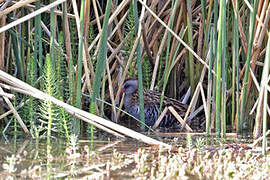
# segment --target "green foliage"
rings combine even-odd
[[[56,94],[58,95],[55,97],[62,101],[66,100],[65,99],[65,95],[68,93],[65,90],[68,86],[67,80],[66,65],[63,55],[61,51],[58,51],[57,55],[56,64],[56,81],[57,85]],[[69,139],[69,132],[71,131],[70,126],[71,128],[71,119],[72,117],[62,108],[60,108],[60,115],[59,119],[62,121],[58,121],[59,133]],[[62,32],[60,32],[59,39],[58,39],[60,47],[63,49],[64,45],[63,44],[63,39]]]
[[[191,150],[193,145],[192,138],[191,134],[189,133],[187,133],[186,138],[186,145],[189,150]]]
[[[30,124],[30,133],[33,134],[34,132],[34,128],[37,118],[37,100],[33,99],[35,98],[31,96],[29,98],[29,102],[25,105],[24,112],[24,118],[26,121],[27,119]],[[36,76],[36,72],[35,68],[34,57],[32,56],[30,56],[28,61],[27,64],[27,71],[26,82],[31,85],[34,86],[35,86]]]
[[[151,66],[148,58],[146,56],[144,59],[143,69],[143,73],[144,87],[148,89],[149,89],[151,81]]]
[[[57,119],[58,121],[60,116],[59,112],[59,108],[55,106],[52,102],[48,101],[43,101],[40,106],[40,116],[39,121],[43,124],[47,125],[47,136],[49,139],[52,135],[52,131],[56,132],[58,131],[57,124]],[[57,96],[57,92],[58,86],[56,82],[55,74],[55,70],[51,61],[50,56],[51,55],[47,54],[44,68],[43,77],[43,81],[42,88],[43,92],[55,97]]]
[[[89,27],[89,31],[88,44],[91,44],[95,37],[93,25],[90,25]],[[92,50],[91,48],[90,54],[93,54],[94,52],[93,48]]]
[[[69,20],[70,24],[70,34],[71,40],[72,56],[73,60],[77,59],[78,57],[78,35],[77,30],[76,23],[75,19],[71,19]],[[71,63],[74,64],[74,62]]]
[[[135,25],[134,18],[133,7],[133,3],[131,3],[129,8],[127,18],[124,25],[124,34],[126,38],[126,41],[124,42],[123,49],[125,51],[124,56],[125,54],[128,58],[130,52],[131,52],[135,39]],[[134,57],[129,67],[128,76],[133,77],[135,76],[136,66],[135,61],[136,63],[136,55],[134,55]]]

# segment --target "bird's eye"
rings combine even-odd
[[[124,87],[126,90],[129,86],[130,85],[125,85]]]

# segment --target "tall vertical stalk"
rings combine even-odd
[[[55,33],[55,16],[54,12],[55,8],[51,8],[50,11],[50,33],[51,31],[50,40],[50,57],[51,55],[50,59],[52,62],[53,67],[55,63],[55,49],[54,45]],[[51,3],[55,1],[53,0],[50,1]]]
[[[78,67],[77,72],[76,97],[76,107],[80,108],[81,106],[81,99],[82,95],[81,86],[82,68],[82,62],[83,46],[84,36],[83,38],[84,20],[84,14],[85,4],[85,0],[82,0],[81,3],[80,20],[80,24],[79,41],[79,45],[78,58],[77,65]],[[77,135],[80,133],[80,124],[81,124],[79,120],[74,119],[73,122],[73,132],[76,136]]]
[[[170,72],[169,68],[170,70],[169,61],[169,56],[171,41],[171,35],[172,34],[168,33],[167,42],[166,56],[165,71],[164,80],[162,90],[160,103],[160,107],[159,108],[161,113],[162,109],[160,108],[162,108],[164,97],[165,91],[169,77]],[[176,9],[178,2],[178,0],[176,2],[172,1],[171,9],[172,7],[173,9],[173,10],[169,20],[169,27],[172,29],[175,16],[175,14],[177,7]],[[172,62],[171,65],[173,64]],[[161,63],[160,65],[162,65]]]
[[[258,0],[254,0],[253,6],[253,10],[251,13],[250,29],[249,33],[248,48],[247,57],[245,65],[246,66],[245,71],[243,82],[242,93],[241,106],[240,122],[240,127],[239,131],[242,135],[243,128],[242,126],[244,121],[245,109],[246,102],[247,88],[248,76],[249,74],[250,62],[252,54],[253,41],[255,24],[256,20],[257,8],[258,4]]]
[[[106,6],[105,15],[103,23],[101,37],[100,41],[100,45],[97,58],[97,63],[95,72],[95,76],[93,88],[93,93],[91,101],[91,112],[94,113],[95,111],[95,107],[96,97],[99,95],[101,82],[101,78],[104,72],[105,68],[106,59],[107,53],[107,47],[108,29],[108,22],[110,13],[111,5],[112,0],[108,0]]]
[[[269,74],[270,58],[270,38],[268,38],[268,41],[266,50],[266,54],[264,63],[264,67],[262,77],[261,90],[264,95],[264,99],[263,114],[263,137],[262,148],[264,156],[266,154],[267,140],[266,136],[267,126],[267,112],[268,96],[268,92],[267,88],[268,84],[269,77],[268,79]],[[268,37],[270,37],[270,31],[268,34]]]
[[[193,47],[193,41],[192,24],[192,18],[191,5],[191,1],[189,0],[187,0],[187,25],[188,29],[187,30],[188,40],[188,44],[192,49]],[[191,88],[191,94],[193,94],[195,89],[195,82],[194,59],[192,54],[189,50],[188,53],[188,64],[189,80]]]
[[[145,125],[144,108],[143,90],[142,69],[141,56],[141,48],[140,43],[139,41],[136,48],[137,54],[137,61],[138,79],[138,85],[139,99],[140,117],[141,125],[141,129],[143,130],[145,129]],[[135,0],[133,0],[133,11],[135,26],[135,34],[139,34],[137,35],[140,36],[138,31],[139,25],[138,16],[137,1]],[[138,38],[140,38],[139,36]]]
[[[236,0],[235,3],[235,9],[233,21],[233,41],[232,45],[233,49],[233,56],[232,61],[233,59],[232,72],[232,121],[231,123],[232,129],[235,123],[236,125],[236,131],[239,132],[239,125],[240,127],[239,118],[239,37],[238,22],[239,18],[238,14],[239,10],[238,0]],[[236,109],[236,113],[235,115],[235,111]]]
[[[13,49],[14,55],[15,57],[16,67],[18,71],[18,75],[21,80],[25,79],[24,78],[24,77],[23,73],[24,75],[23,69],[24,69],[21,56],[21,49],[19,43],[19,36],[17,31],[15,35],[13,34],[11,35],[12,39]]]
[[[208,115],[206,121],[206,133],[208,137],[210,134],[210,129],[211,113],[211,93],[212,95],[211,91],[213,79],[212,72],[210,71],[212,71],[214,56],[213,58],[214,44],[213,46],[214,36],[213,29],[211,29],[210,44],[210,54],[209,61],[208,78],[208,82],[207,99],[207,113]]]
[[[220,137],[221,127],[221,97],[222,93],[221,88],[221,80],[222,62],[222,52],[223,54],[222,40],[224,24],[223,18],[224,16],[224,12],[225,0],[221,0],[220,2],[219,17],[220,21],[219,26],[217,49],[217,70],[216,89],[216,129],[215,127],[217,137]]]
[[[221,121],[222,127],[222,137],[224,138],[226,134],[226,97],[227,80],[227,76],[226,59],[226,36],[226,27],[227,29],[226,20],[226,3],[225,0],[223,5],[222,3],[220,8],[223,8],[222,12],[223,12],[222,16],[221,17],[221,25],[222,29],[220,29],[222,34],[222,103],[221,108],[222,116]]]

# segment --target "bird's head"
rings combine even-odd
[[[126,79],[123,84],[121,89],[121,93],[125,93],[126,95],[134,93],[136,90],[137,92],[138,86],[138,82],[137,80],[133,78],[128,78],[130,79]]]

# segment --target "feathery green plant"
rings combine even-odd
[[[143,69],[143,78],[144,82],[143,80],[144,86],[145,88],[149,89],[151,81],[151,66],[149,60],[150,59],[146,57],[144,58]]]
[[[37,108],[37,101],[33,98],[35,97],[30,96],[29,99],[29,103],[26,104],[24,110],[24,115],[25,119],[29,121],[30,125],[30,133],[33,134],[34,134],[34,129],[35,123],[37,119],[37,111],[36,106]],[[27,63],[27,71],[26,82],[31,85],[34,86],[35,86],[36,76],[36,65],[34,61],[35,61],[34,57],[30,56]]]
[[[124,41],[123,49],[127,55],[128,56],[132,49],[135,39],[135,29],[134,12],[133,10],[134,6],[131,2],[129,8],[127,18],[124,25],[124,34],[126,38],[125,43]],[[137,58],[135,54],[132,60],[132,63],[130,63],[128,72],[128,76],[130,77],[134,77],[136,72],[136,68],[134,64],[135,64]]]
[[[52,136],[52,131],[57,133],[57,127],[56,120],[58,120],[59,114],[59,110],[52,102],[48,101],[43,101],[40,106],[40,116],[39,121],[42,123],[47,125],[46,132],[47,130],[47,142],[51,141],[49,140]],[[43,92],[55,97],[57,96],[57,85],[55,77],[55,71],[49,54],[47,54],[45,63],[44,67],[43,78],[43,85],[42,83]]]
[[[57,96],[55,97],[62,101],[66,100],[65,99],[65,94],[66,94],[65,90],[67,86],[67,81],[66,76],[67,78],[66,70],[66,66],[62,52],[59,49],[57,52],[56,64],[55,62],[56,68],[56,84],[58,88],[57,87],[56,91]],[[60,121],[58,121],[58,125],[59,133],[63,134],[67,139],[69,139],[69,135],[71,124],[71,118],[63,108],[59,108],[60,112],[59,112],[61,116],[59,117]],[[60,32],[58,40],[59,44],[61,49],[63,49],[63,37],[62,32]]]

